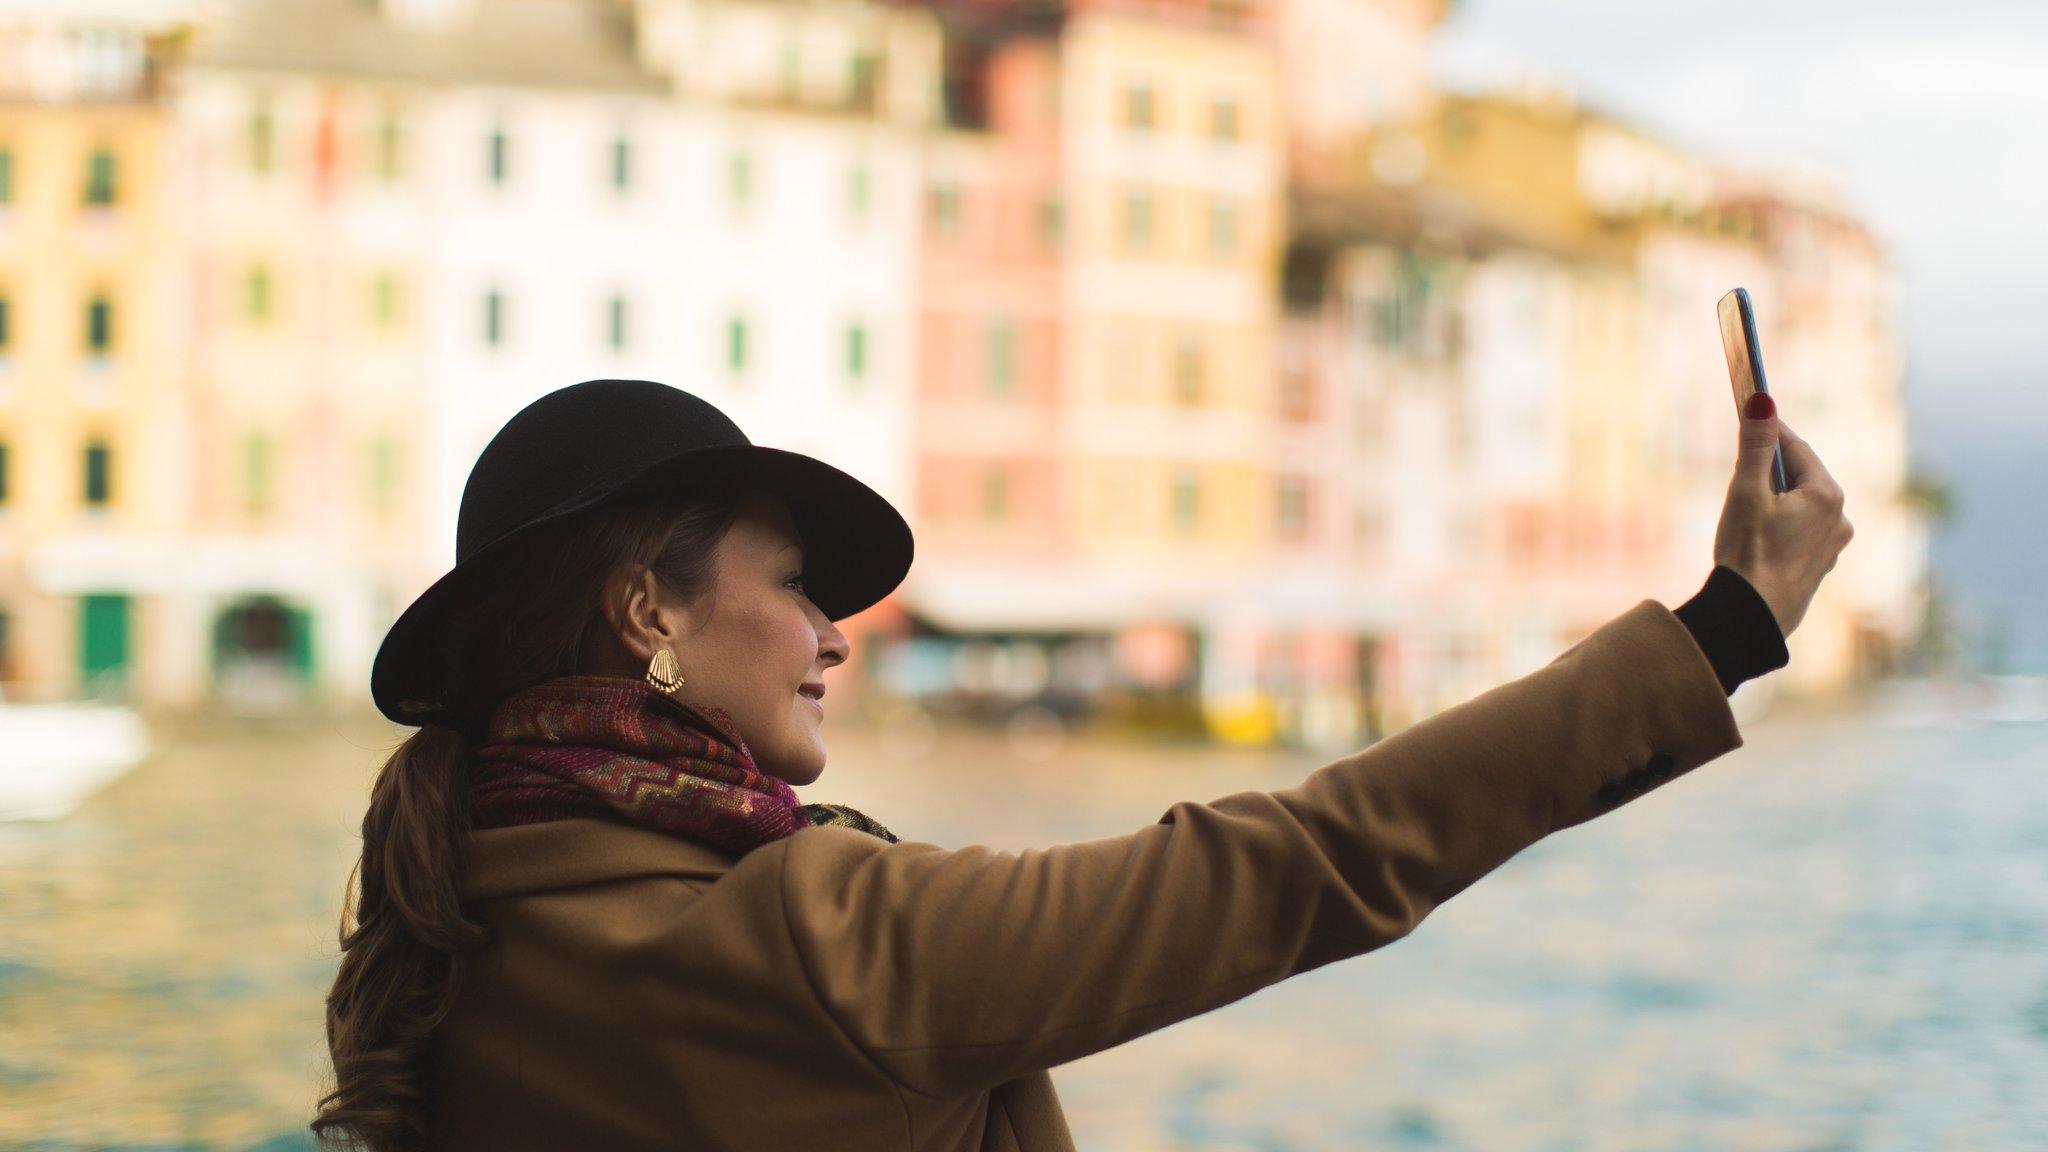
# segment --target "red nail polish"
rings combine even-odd
[[[1745,414],[1749,419],[1766,420],[1775,415],[1775,401],[1768,393],[1756,392],[1749,399],[1746,406]]]

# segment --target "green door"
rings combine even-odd
[[[82,683],[88,691],[97,691],[104,681],[112,681],[116,691],[126,682],[128,655],[130,597],[113,594],[92,594],[82,597],[80,619],[80,666]]]
[[[285,610],[286,632],[286,652],[289,665],[303,682],[310,682],[312,675],[314,657],[313,650],[313,618],[309,610],[288,606]]]

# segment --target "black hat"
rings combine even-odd
[[[542,396],[512,416],[484,447],[466,482],[458,515],[455,566],[416,598],[389,629],[372,664],[371,689],[378,711],[400,724],[468,723],[481,702],[456,700],[441,680],[440,633],[449,609],[460,601],[476,573],[518,551],[533,529],[627,494],[672,492],[683,498],[700,491],[758,488],[784,498],[805,546],[805,582],[810,598],[832,621],[847,617],[880,601],[902,581],[913,559],[913,537],[907,522],[885,498],[851,475],[807,455],[751,444],[739,427],[719,409],[695,395],[655,381],[605,379],[573,384]]]

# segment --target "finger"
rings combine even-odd
[[[1772,492],[1771,476],[1774,453],[1780,443],[1781,421],[1775,416],[1762,419],[1743,418],[1739,433],[1738,455],[1733,483],[1760,494]]]
[[[1833,484],[1833,479],[1811,446],[1780,419],[1779,450],[1783,453],[1788,491],[1803,488],[1825,488]]]

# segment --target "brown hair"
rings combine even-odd
[[[310,1126],[321,1142],[376,1152],[406,1152],[426,1146],[434,1103],[430,1056],[432,1035],[456,1002],[469,952],[491,941],[488,926],[468,916],[460,898],[462,840],[469,827],[467,758],[482,732],[473,719],[423,726],[397,746],[375,778],[362,828],[363,853],[345,888],[340,930],[341,964],[327,1001],[327,1035],[336,1082]],[[715,550],[738,516],[741,492],[730,489],[678,509],[649,497],[623,499],[537,530],[517,562],[492,572],[442,634],[448,689],[475,714],[516,688],[590,668],[591,645],[603,638],[598,605],[611,576],[644,565],[684,601],[699,602],[713,587]],[[358,874],[361,889],[351,917],[351,895]]]

